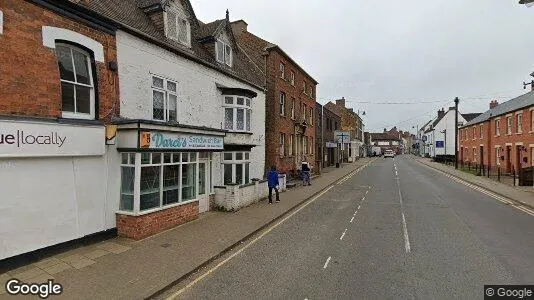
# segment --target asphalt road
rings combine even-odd
[[[534,217],[450,179],[439,173],[420,164],[409,156],[400,156],[393,159],[380,158],[359,173],[330,190],[240,253],[181,293],[178,299],[374,299],[378,298],[397,299],[483,299],[483,284],[534,284]]]

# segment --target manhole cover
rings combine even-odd
[[[166,248],[170,247],[172,245],[168,243],[164,243],[166,244],[162,244],[161,247]]]

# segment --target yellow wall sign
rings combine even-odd
[[[151,144],[151,133],[149,132],[141,132],[140,137],[140,148],[150,148]]]

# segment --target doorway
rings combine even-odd
[[[480,146],[480,162],[481,166],[484,166],[484,150],[483,146]]]
[[[512,149],[511,146],[506,146],[506,169],[507,173],[511,173],[512,169],[511,152]]]
[[[199,162],[198,175],[198,189],[199,209],[200,214],[209,210],[209,198],[210,176],[209,160],[205,159],[201,159]]]

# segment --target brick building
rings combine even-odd
[[[377,146],[381,148],[381,152],[383,153],[387,150],[393,150],[397,154],[402,154],[403,148],[403,138],[401,132],[397,130],[397,127],[393,127],[393,128],[389,130],[384,129],[382,133],[370,133],[371,138],[373,146]]]
[[[496,101],[490,102],[490,109],[479,116],[470,121],[458,130],[459,148],[459,157],[460,161],[493,166],[501,166],[505,172],[517,171],[522,168],[534,166],[534,90],[501,104]]]
[[[318,164],[321,168],[332,166],[339,162],[340,158],[339,156],[340,146],[335,138],[334,132],[339,129],[341,122],[341,117],[319,103],[317,103],[316,108],[317,113],[316,130],[316,149]]]
[[[358,114],[354,112],[353,108],[346,108],[346,101],[344,97],[341,99],[335,100],[335,102],[328,102],[324,107],[341,117],[341,121],[340,130],[349,132],[350,136],[350,143],[348,143],[342,147],[343,157],[343,161],[355,161],[358,157],[363,156],[364,150],[363,142],[364,138],[364,127],[362,119]]]
[[[265,79],[266,95],[266,148],[265,153],[266,169],[275,165],[279,171],[291,173],[300,168],[301,159],[307,159],[312,165],[316,163],[315,149],[316,129],[316,87],[318,83],[284,51],[280,47],[248,32],[246,21],[240,20],[232,23],[233,31],[240,47],[252,60],[257,68],[263,75]]]
[[[33,1],[5,0],[0,2],[0,48],[0,164],[0,188],[2,192],[0,240],[10,242],[0,245],[0,260],[111,229],[115,227],[115,210],[119,207],[111,187],[119,187],[120,174],[117,169],[107,167],[120,160],[111,139],[106,142],[106,124],[119,113],[119,90],[116,64],[117,58],[115,33],[117,24],[108,18],[68,1]],[[113,136],[113,127],[110,127],[108,138]]]

